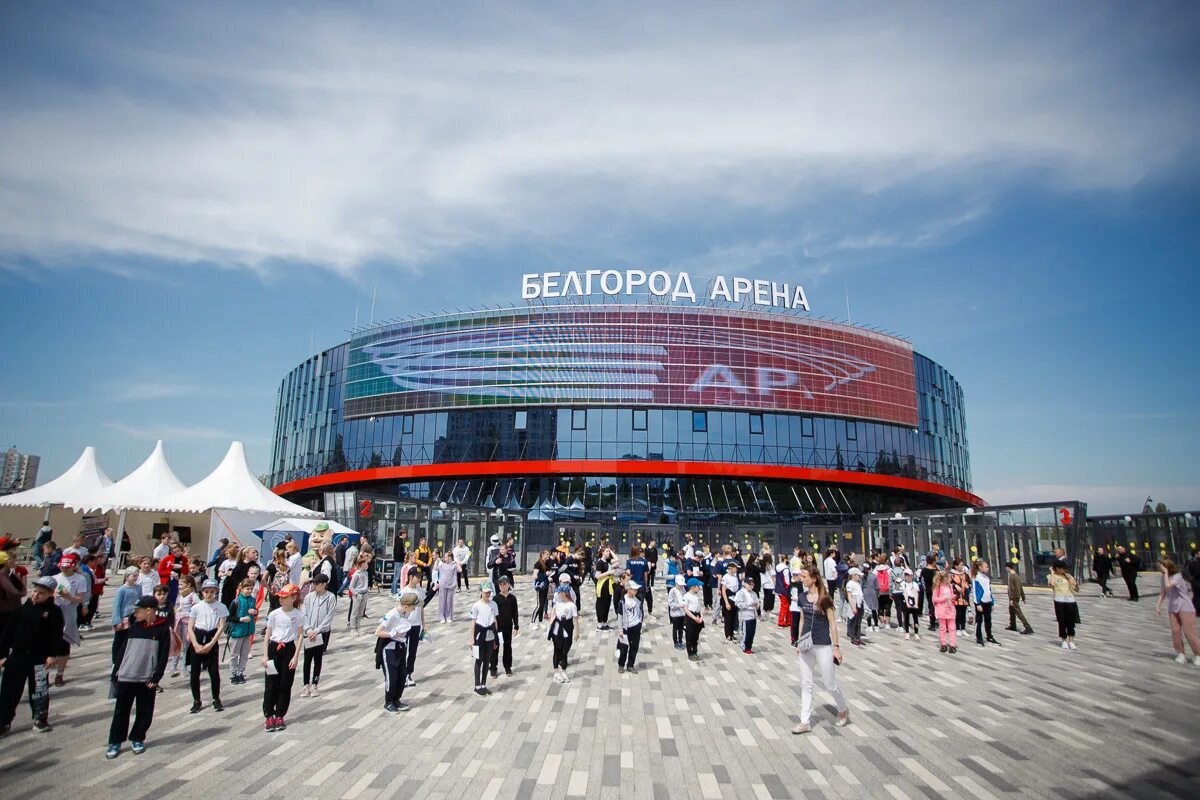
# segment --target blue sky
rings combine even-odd
[[[1148,493],[1176,508],[1200,508],[1197,341],[1200,84],[1200,15],[1189,3],[979,7],[916,4],[813,8],[609,5],[552,14],[534,5],[452,4],[405,14],[374,6],[111,4],[41,4],[0,8],[0,443],[43,454],[43,480],[66,468],[87,443],[114,479],[130,471],[160,437],[183,480],[202,478],[234,437],[245,440],[254,468],[265,473],[278,379],[311,350],[341,341],[354,320],[389,316],[519,300],[521,272],[626,265],[803,282],[815,313],[844,319],[847,293],[853,320],[895,330],[954,373],[966,390],[975,490],[993,502],[1081,498],[1101,513],[1136,509]]]

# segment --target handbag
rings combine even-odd
[[[811,631],[802,634],[798,642],[798,650],[802,653],[806,653],[812,650],[813,646],[813,639]]]

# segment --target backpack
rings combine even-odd
[[[882,594],[890,594],[889,579],[889,572],[886,568],[885,570],[876,570],[877,581],[879,588],[879,592]]]

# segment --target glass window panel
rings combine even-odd
[[[707,412],[698,411],[692,413],[692,432],[707,432],[708,428],[708,417]]]

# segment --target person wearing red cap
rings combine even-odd
[[[290,705],[291,693],[299,654],[305,634],[303,612],[297,608],[299,590],[297,586],[289,583],[282,587],[277,594],[281,606],[268,613],[266,625],[267,649],[261,665],[267,670],[264,685],[263,711],[265,719],[264,729],[269,733],[286,729],[285,717]]]
[[[63,649],[56,661],[55,686],[63,686],[65,682],[64,675],[69,660],[71,647],[80,644],[81,638],[78,626],[79,609],[88,594],[88,580],[78,571],[79,560],[77,555],[72,552],[63,554],[59,562],[60,572],[54,576],[57,586],[55,601],[61,610],[64,618]]]

